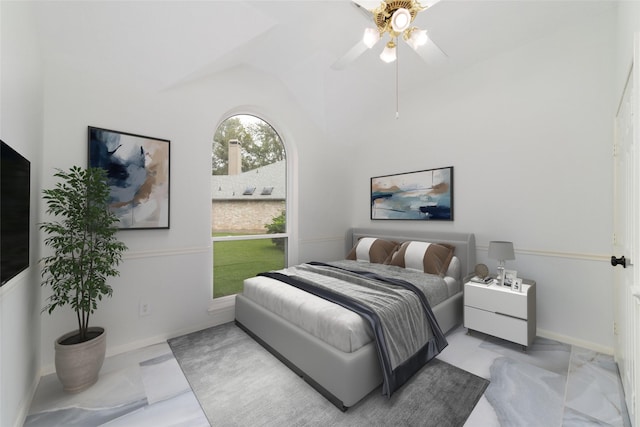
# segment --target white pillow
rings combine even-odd
[[[398,245],[396,242],[389,241],[382,239],[370,237],[362,237],[352,249],[346,258],[352,260],[356,260],[361,262],[378,263],[384,263],[395,251]]]
[[[460,279],[460,275],[461,263],[458,257],[454,256],[451,260],[445,276],[454,278],[458,281]]]
[[[444,276],[447,271],[454,252],[454,247],[447,244],[433,243],[421,241],[404,241],[393,255],[389,264],[409,269],[412,269],[435,275]]]

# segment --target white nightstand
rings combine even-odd
[[[467,281],[464,286],[464,326],[469,329],[478,331],[520,344],[526,347],[531,344],[536,335],[536,282],[524,279],[521,292],[512,291],[510,287],[504,287],[494,284],[488,285]]]

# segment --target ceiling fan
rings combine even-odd
[[[376,45],[387,34],[388,40],[379,58],[386,63],[397,61],[397,46],[401,38],[427,62],[447,56],[433,41],[427,34],[426,30],[411,25],[418,14],[436,3],[440,0],[389,0],[385,1],[375,0],[353,0],[352,4],[366,16],[376,26],[366,28],[362,40],[357,43],[344,55],[332,65],[332,69],[341,70],[369,49]]]

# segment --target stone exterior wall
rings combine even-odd
[[[252,231],[262,233],[266,232],[265,224],[271,223],[273,218],[279,216],[281,212],[285,209],[285,200],[212,200],[212,215],[211,224],[213,232],[222,232],[233,231],[250,232]]]

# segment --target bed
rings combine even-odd
[[[353,332],[353,313],[345,313],[346,309],[337,307],[331,312],[331,322],[342,322],[341,316],[345,316],[344,325],[331,325],[327,328],[335,332],[338,326],[346,331],[342,334],[348,337],[340,342],[333,342],[304,323],[312,324],[318,320],[308,320],[313,314],[303,313],[307,306],[323,305],[330,310],[325,304],[333,304],[312,295],[304,296],[296,294],[295,298],[309,298],[308,302],[296,305],[295,310],[288,310],[281,307],[287,303],[270,296],[260,297],[260,288],[270,290],[284,286],[271,277],[254,277],[246,280],[244,292],[236,297],[236,324],[244,330],[340,409],[345,410],[356,403],[383,383],[383,375],[375,342]],[[363,228],[353,228],[346,233],[345,244],[346,253],[353,254],[358,243],[367,239],[377,239],[401,243],[418,242],[437,243],[454,248],[456,269],[452,262],[446,273],[458,275],[445,281],[448,293],[445,299],[431,307],[442,332],[447,332],[462,322],[462,285],[464,277],[474,270],[475,262],[475,238],[473,233],[382,230]],[[290,311],[297,311],[302,320],[297,320],[288,316]],[[286,289],[291,293],[304,291]]]

